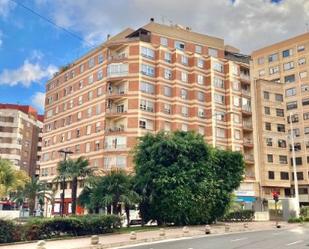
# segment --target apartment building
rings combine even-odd
[[[0,104],[0,158],[11,160],[17,169],[23,170],[27,172],[29,176],[34,176],[39,174],[39,163],[40,159],[42,135],[43,121],[43,116],[38,114],[36,110],[30,106],[26,105]]]
[[[309,59],[309,32],[302,35],[277,43],[258,50],[252,53],[252,59],[251,72],[255,91],[257,119],[255,123],[257,133],[256,137],[259,143],[256,149],[256,163],[259,165],[261,174],[261,197],[267,199],[271,198],[271,194],[275,191],[280,193],[280,197],[288,197],[293,196],[294,190],[294,182],[292,158],[292,145],[295,149],[295,156],[297,168],[297,177],[299,185],[300,203],[304,205],[309,205],[309,197],[308,193],[309,181],[308,175],[309,171],[309,89],[308,66],[307,62]],[[293,128],[294,140],[293,145],[290,138],[291,130]]]
[[[177,25],[169,26],[156,23],[152,20],[148,24],[136,30],[128,29],[110,38],[103,44],[61,70],[46,84],[46,97],[42,155],[40,176],[42,180],[52,180],[56,175],[57,163],[64,158],[57,152],[61,149],[68,149],[74,153],[70,157],[75,158],[83,155],[89,159],[91,166],[101,168],[107,171],[117,167],[130,171],[134,170],[131,151],[137,143],[137,139],[148,132],[169,131],[181,130],[185,131],[194,130],[203,135],[208,143],[220,148],[244,152],[246,164],[245,181],[237,192],[240,201],[252,203],[258,195],[257,172],[254,162],[254,152],[251,101],[252,97],[249,72],[249,57],[239,54],[238,50],[224,44],[224,40],[194,32],[188,28]],[[66,197],[70,196],[70,183],[66,187]],[[66,198],[66,202],[69,206],[70,199]],[[80,187],[84,186],[82,181]]]

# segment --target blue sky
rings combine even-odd
[[[115,34],[127,27],[137,28],[148,22],[150,17],[155,17],[156,22],[162,22],[166,24],[175,23],[191,26],[193,30],[224,38],[227,43],[239,47],[246,54],[259,47],[305,32],[305,23],[309,21],[309,1],[303,0],[283,0],[273,3],[269,0],[219,0],[215,1],[203,0],[183,0],[180,5],[178,0],[167,1],[163,0],[86,0],[16,0],[81,37],[89,43],[96,44],[103,42],[108,34]],[[67,64],[89,50],[89,46],[84,42],[74,37],[54,26],[9,0],[0,0],[0,103],[16,103],[33,105],[43,112],[42,104],[45,90],[45,84],[58,67]],[[188,16],[188,8],[193,15]]]

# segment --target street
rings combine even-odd
[[[142,245],[138,246],[124,247],[121,248],[140,249],[237,249],[245,248],[248,249],[279,249],[286,248],[309,249],[309,228],[301,227],[292,229],[284,230],[261,231],[255,232],[249,232],[216,236],[204,236],[196,238],[182,239]]]

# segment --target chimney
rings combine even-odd
[[[154,18],[152,18],[154,17],[150,18],[150,22],[154,22]]]

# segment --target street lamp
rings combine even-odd
[[[65,180],[66,182],[65,176],[62,176],[62,188],[61,199],[61,203],[60,212],[62,218],[64,214],[64,208],[65,192]],[[68,153],[69,154],[73,154],[73,152],[69,150],[65,149],[62,149],[58,151],[60,154],[64,154],[64,161],[66,161]]]
[[[295,153],[294,140],[294,133],[292,121],[292,113],[289,114],[290,122],[290,131],[291,129],[290,138],[292,146],[292,161],[293,167],[294,181],[295,193],[296,211],[296,216],[298,219],[299,215],[300,208],[299,205],[299,199],[298,182],[297,176],[296,163]]]
[[[213,128],[214,132],[213,134],[214,138],[214,147],[216,147],[217,130],[217,116],[221,115],[225,116],[229,114],[235,114],[235,112],[233,111],[223,112],[219,112],[215,111],[214,114],[211,115],[211,117],[215,117],[214,120],[214,130]]]

